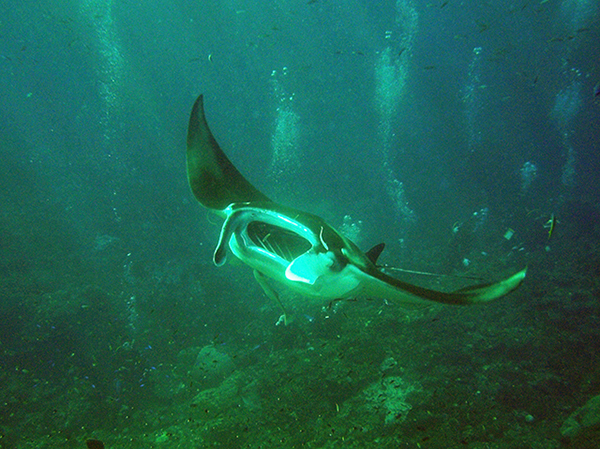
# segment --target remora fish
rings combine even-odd
[[[225,219],[214,255],[214,263],[218,266],[224,265],[230,253],[252,268],[256,279],[269,297],[279,301],[278,295],[267,279],[273,279],[304,295],[328,300],[363,297],[381,298],[406,304],[425,304],[433,302],[457,305],[467,305],[492,301],[516,289],[525,278],[526,268],[499,282],[468,287],[452,292],[440,292],[401,281],[386,274],[375,264],[383,248],[381,243],[364,254],[355,244],[317,216],[281,205],[271,200],[246,180],[224,153],[211,132],[205,117],[202,94],[193,105],[189,122],[187,141],[187,172],[190,187],[197,200],[205,207]]]

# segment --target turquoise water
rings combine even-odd
[[[87,439],[101,440],[107,448],[301,447],[484,448],[598,448],[600,376],[598,315],[600,105],[592,92],[600,80],[598,8],[592,1],[524,2],[469,6],[457,2],[279,1],[267,5],[244,1],[139,3],[100,0],[7,2],[0,6],[0,149],[0,229],[0,448],[85,448]],[[387,244],[381,263],[437,276],[389,271],[407,281],[449,292],[474,282],[472,278],[494,282],[528,264],[528,276],[521,289],[492,303],[471,309],[437,305],[408,310],[390,301],[368,299],[321,302],[278,288],[290,318],[288,326],[277,325],[281,309],[262,292],[249,268],[233,262],[218,268],[211,262],[223,220],[202,210],[189,191],[185,165],[186,130],[191,105],[204,92],[208,123],[231,160],[256,187],[280,203],[320,215],[365,250],[383,241]]]

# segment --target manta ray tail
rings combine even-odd
[[[187,141],[187,169],[189,184],[196,199],[205,207],[215,210],[222,210],[232,203],[239,202],[262,201],[271,201],[246,180],[226,156],[215,139],[206,121],[203,104],[203,98],[201,94],[194,103],[189,122]]]

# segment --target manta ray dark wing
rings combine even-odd
[[[268,198],[247,181],[226,156],[215,139],[206,121],[203,104],[203,96],[199,95],[195,103],[190,116],[187,140],[187,170],[189,183],[192,191],[197,200],[205,207],[215,210],[223,210],[230,204],[235,202],[270,201]]]

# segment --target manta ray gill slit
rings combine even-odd
[[[302,254],[309,250],[312,246],[310,242],[304,238],[286,229],[260,221],[251,221],[247,227],[247,234],[253,244],[260,247],[269,252],[277,255],[286,261],[290,262]]]

